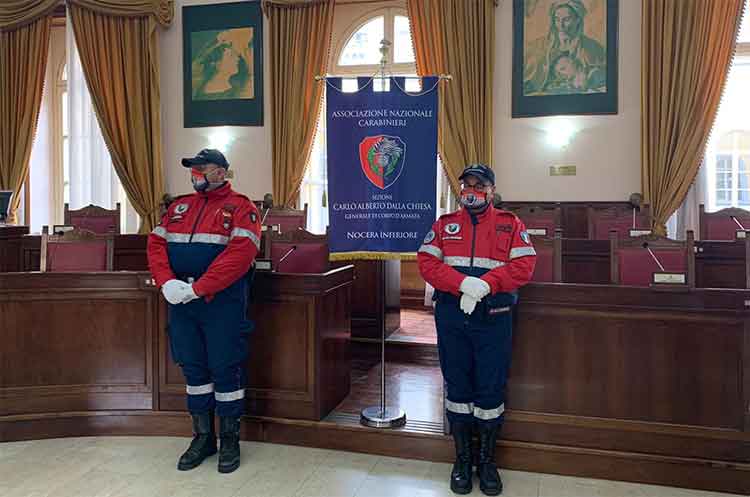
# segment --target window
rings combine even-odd
[[[416,76],[416,68],[409,23],[403,9],[384,8],[365,15],[340,37],[342,41],[334,52],[335,65],[330,72],[338,76],[351,76],[352,80],[346,79],[342,85],[344,91],[357,91],[357,82],[354,78],[358,76],[372,76],[380,71],[381,52],[381,40],[386,39],[392,42],[386,61],[386,69],[389,74],[407,76]],[[325,102],[322,110],[315,139],[300,192],[300,204],[308,204],[308,229],[315,233],[324,233],[328,225],[326,151],[325,123]],[[407,91],[414,91],[416,80],[407,80]],[[376,79],[374,86],[376,90],[383,85]]]
[[[725,87],[722,101],[707,148],[705,161],[708,211],[714,211],[730,207],[750,208],[750,121],[748,113],[750,106],[750,94],[746,91],[750,86],[750,14],[746,10],[738,38],[737,48]]]
[[[76,51],[73,38],[63,18],[54,18],[50,36],[50,46],[46,70],[44,89],[36,133],[30,161],[29,173],[21,193],[22,201],[20,215],[20,220],[29,226],[32,232],[40,232],[43,226],[63,223],[64,203],[69,203],[73,209],[92,203],[112,210],[119,201],[122,210],[121,233],[136,232],[139,219],[129,202],[111,164],[109,153],[102,137],[77,55],[73,58],[68,56]]]

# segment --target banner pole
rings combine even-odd
[[[386,327],[385,324],[385,311],[383,313],[384,318],[381,323],[381,366],[380,371],[381,379],[380,406],[374,406],[363,409],[361,413],[360,423],[366,426],[378,428],[393,428],[403,426],[406,422],[406,413],[401,409],[397,407],[388,408],[386,405],[386,383],[385,352]],[[381,91],[386,91],[385,81],[387,58],[391,42],[385,39],[382,39],[380,51],[382,55],[380,63],[381,87]],[[386,274],[386,267],[387,262],[383,260],[383,275],[385,280]],[[384,311],[387,304],[384,300],[382,310]]]

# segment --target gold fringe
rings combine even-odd
[[[333,253],[329,255],[329,261],[364,260],[417,260],[417,253],[403,253],[381,252],[374,252],[356,251],[354,252],[347,252]]]

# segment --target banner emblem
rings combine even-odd
[[[403,171],[405,160],[406,145],[400,137],[387,135],[367,136],[359,145],[359,155],[361,167],[365,175],[374,186],[384,190],[394,184]]]

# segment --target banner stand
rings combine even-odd
[[[380,342],[381,352],[381,361],[380,374],[381,378],[380,391],[380,405],[367,407],[361,411],[360,421],[362,425],[375,428],[397,428],[406,425],[406,414],[404,410],[396,406],[388,406],[386,400],[385,342],[386,336],[385,321],[381,322],[381,338]],[[380,52],[382,56],[380,63],[380,78],[384,86],[386,79],[386,66],[391,42],[383,38],[381,42]],[[403,258],[401,257],[389,257],[385,254],[375,251],[378,253],[363,253],[361,259],[370,259]],[[451,80],[451,75],[441,75],[435,79],[434,87],[422,92],[424,94],[429,93],[436,89],[438,84],[442,80]],[[328,78],[324,76],[315,76],[316,81],[328,82]],[[370,78],[370,83],[377,77]]]

